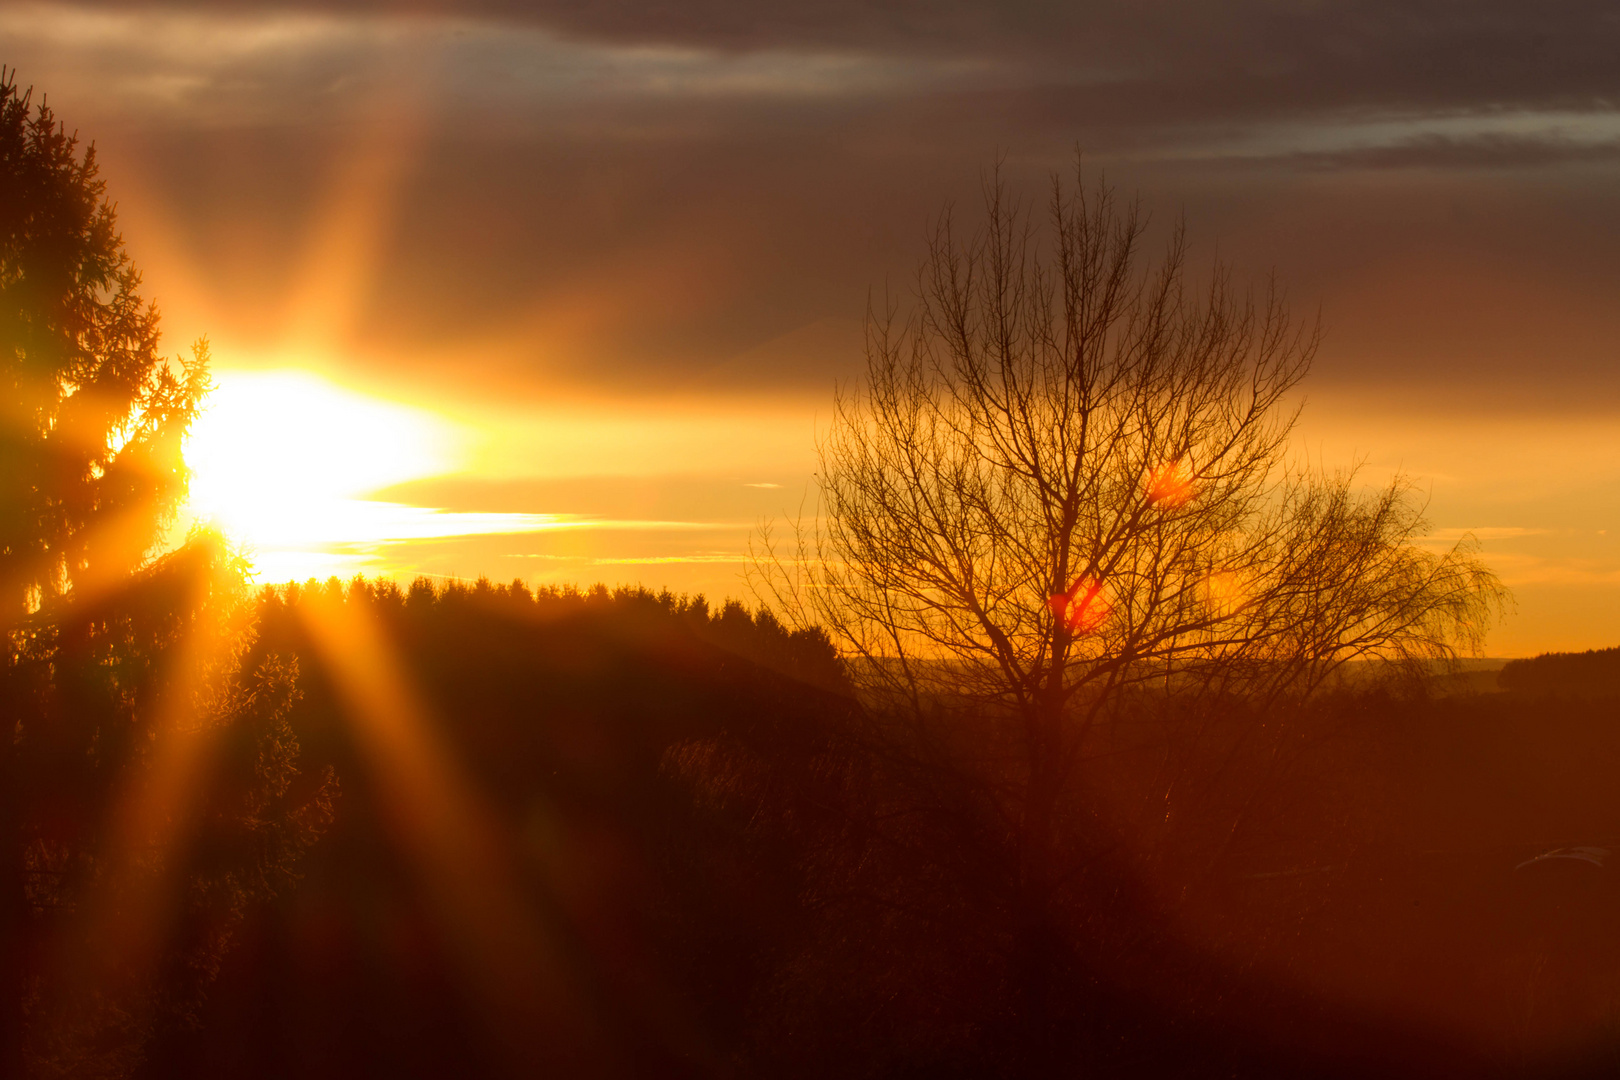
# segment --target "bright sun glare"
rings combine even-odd
[[[221,372],[186,442],[186,459],[192,470],[189,509],[193,520],[211,521],[248,549],[262,581],[376,569],[379,547],[407,540],[497,532],[527,532],[564,524],[550,515],[452,513],[363,497],[395,483],[452,472],[460,466],[468,446],[461,430],[429,412],[366,397],[301,370],[255,373]]]
[[[220,373],[187,442],[187,459],[192,468],[191,503],[195,509],[248,536],[264,538],[321,534],[324,518],[314,512],[332,501],[353,498],[392,484],[453,469],[456,459],[454,430],[427,413],[360,396],[305,372]]]

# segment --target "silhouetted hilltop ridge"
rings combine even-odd
[[[1502,689],[1516,692],[1588,697],[1620,697],[1620,647],[1576,653],[1546,653],[1532,658],[1509,661],[1498,674],[1498,684]]]

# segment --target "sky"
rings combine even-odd
[[[1225,259],[1248,278],[1276,274],[1297,311],[1320,315],[1325,338],[1305,390],[1296,450],[1332,468],[1358,463],[1370,483],[1404,472],[1426,502],[1435,546],[1472,532],[1517,601],[1486,649],[1497,657],[1620,645],[1620,44],[1620,10],[1610,3],[1513,4],[1490,0],[1156,2],[540,2],[271,4],[0,4],[0,58],[96,147],[127,244],[163,314],[168,349],[209,337],[218,388],[193,440],[194,510],[248,534],[263,580],[362,572],[660,586],[750,599],[741,570],[757,522],[804,507],[835,384],[857,376],[868,297],[907,288],[931,219],[947,206],[975,207],[987,167],[1034,195],[1081,150],[1087,168],[1148,206],[1159,229],[1184,218],[1195,260]],[[242,455],[249,430],[279,455]]]

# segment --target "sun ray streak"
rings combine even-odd
[[[194,617],[166,666],[147,768],[130,770],[108,804],[100,871],[93,876],[75,914],[62,925],[50,948],[52,968],[62,977],[59,985],[71,991],[98,991],[114,985],[141,986],[152,975],[161,959],[179,903],[181,884],[177,857],[185,850],[200,793],[200,780],[210,765],[218,731],[208,723],[204,702],[210,673],[217,665],[227,641],[209,619]],[[187,611],[201,613],[210,605],[208,578],[200,573],[190,585]]]
[[[496,1048],[515,1062],[533,1064],[537,1054],[556,1067],[579,1060],[587,1029],[566,990],[558,956],[551,940],[525,909],[499,821],[460,772],[381,626],[359,604],[312,596],[306,625],[345,706],[395,840],[417,873]]]
[[[304,269],[291,294],[284,331],[284,352],[327,352],[341,346],[354,327],[389,239],[403,186],[427,132],[425,57],[396,58],[369,97],[366,122],[357,125],[360,134],[336,165],[326,199],[313,216]]]

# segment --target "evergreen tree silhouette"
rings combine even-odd
[[[243,564],[206,533],[166,556],[156,554],[186,490],[181,442],[209,385],[206,341],[181,360],[159,353],[159,311],[140,295],[141,278],[125,249],[92,146],[84,149],[49,108],[0,70],[0,731],[0,1061],[0,1073],[129,1074],[155,1031],[187,1020],[245,904],[283,882],[330,812],[329,787],[297,788],[297,745],[285,723],[296,672],[273,663],[245,671],[236,662],[252,635]],[[191,745],[205,748],[204,766],[165,780],[156,762],[186,759]],[[184,821],[134,812],[172,796]],[[139,910],[149,893],[170,906]]]

